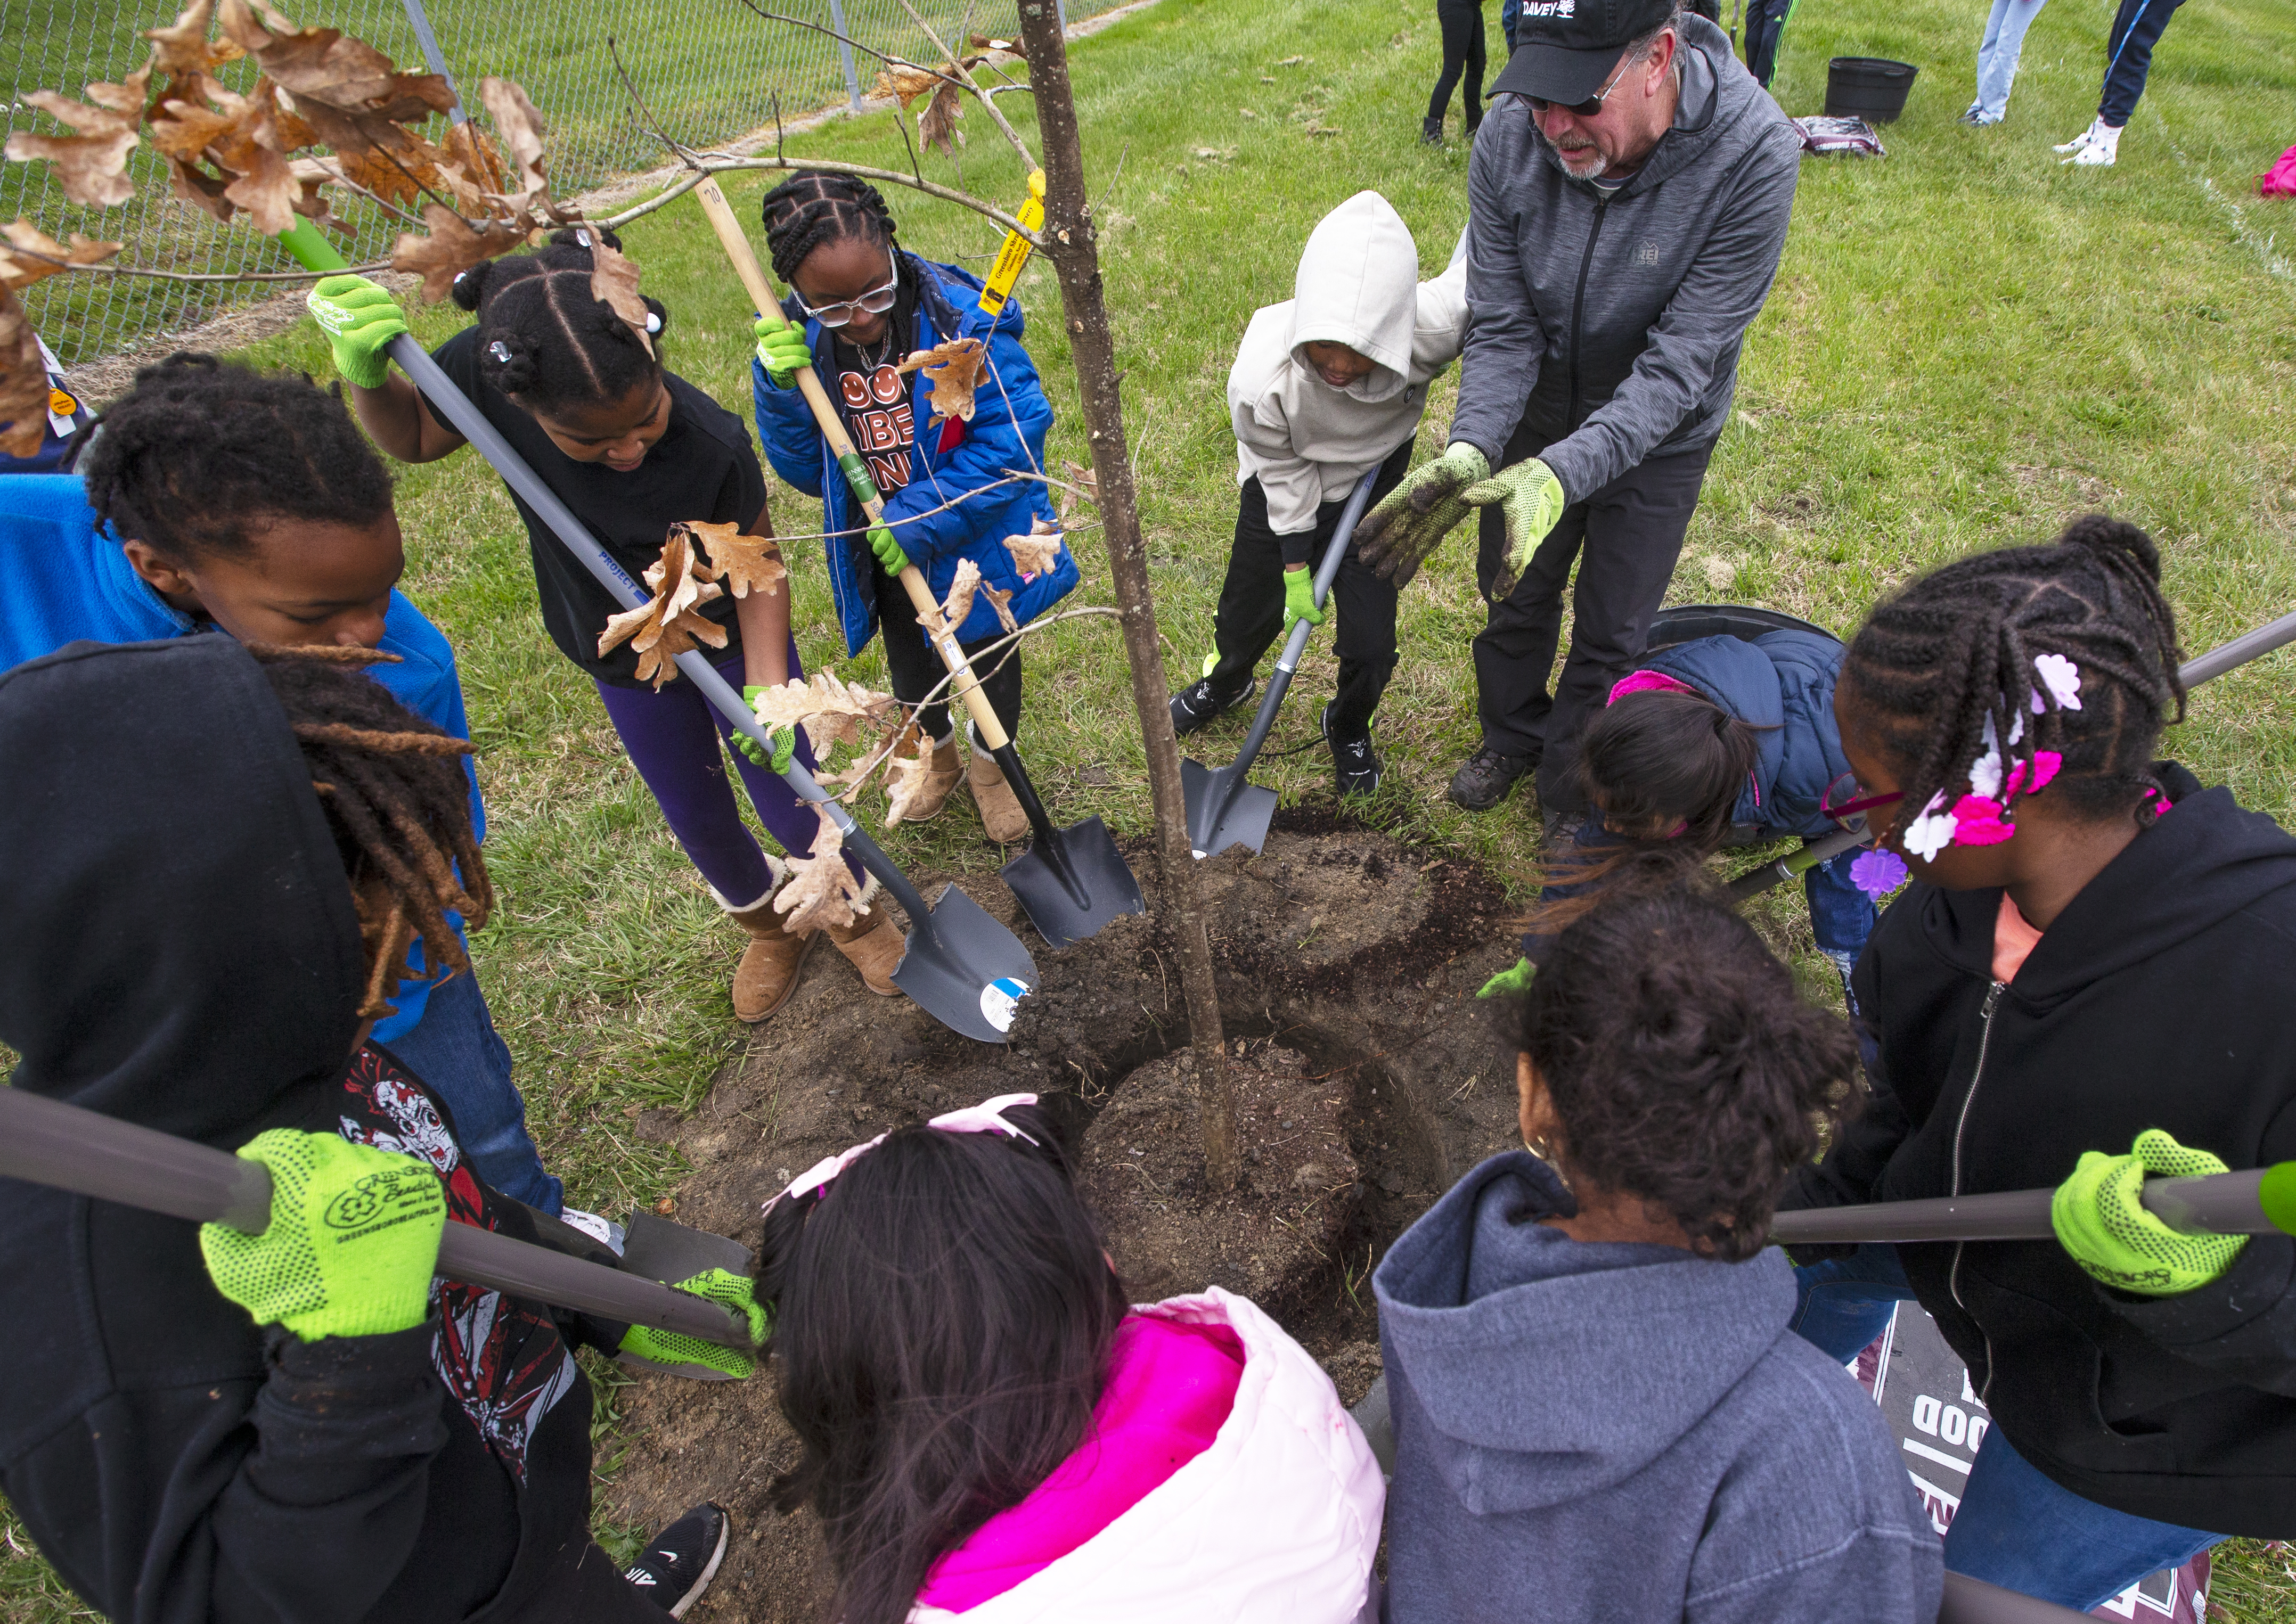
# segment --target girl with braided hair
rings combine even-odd
[[[882,625],[890,686],[904,704],[916,708],[945,677],[898,575],[914,561],[939,600],[945,600],[963,561],[976,565],[985,587],[955,632],[1007,735],[1021,730],[1021,665],[1018,644],[981,655],[1003,632],[998,608],[1025,625],[1074,588],[1078,567],[1063,543],[1050,570],[1025,573],[1002,543],[1055,517],[1041,474],[1053,412],[1022,341],[1023,316],[1017,299],[984,309],[980,280],[958,266],[928,262],[898,248],[894,220],[877,190],[854,176],[803,170],[767,194],[762,211],[775,274],[794,290],[782,306],[791,326],[773,327],[761,316],[752,382],[757,428],[776,472],[802,494],[822,499],[829,575],[849,652],[857,654]],[[804,367],[814,368],[884,501],[882,524],[869,527],[795,380]],[[975,747],[964,772],[988,836],[1006,845],[1026,838],[1029,823],[988,751]],[[984,360],[969,404],[945,403],[922,372],[905,381],[898,364],[914,353],[969,340]],[[937,815],[959,776],[958,755],[946,698],[916,712],[933,748],[929,774],[909,820]]]
[[[597,226],[562,230],[539,251],[480,263],[455,279],[453,298],[479,320],[434,352],[439,366],[635,579],[656,563],[672,522],[731,523],[754,536],[773,536],[763,472],[740,420],[662,363],[659,347],[668,314],[651,298],[642,330],[594,295],[592,241],[619,249],[619,239]],[[620,608],[513,489],[511,494],[528,529],[545,627],[559,650],[593,679],[608,716],[669,826],[722,908],[750,938],[731,981],[734,1011],[742,1022],[763,1022],[787,1002],[822,930],[786,931],[773,898],[791,870],[760,846],[740,816],[722,743],[739,738],[689,682],[649,683],[636,675],[638,655],[628,641],[602,652],[602,635]],[[382,349],[406,327],[391,296],[361,277],[325,279],[311,294],[362,420],[385,451],[406,462],[433,461],[463,447],[463,437],[438,420],[410,381],[390,370]],[[787,590],[757,590],[695,606],[724,639],[709,658],[745,696],[804,675],[790,626]],[[766,762],[736,749],[732,762],[765,826],[786,853],[809,852],[820,827],[816,814]],[[873,992],[891,997],[904,940],[880,907],[825,932]],[[808,743],[791,730],[775,761],[816,764]]]
[[[0,480],[0,671],[82,639],[127,643],[217,632],[250,642],[379,651],[366,673],[400,702],[458,740],[470,733],[452,647],[397,586],[406,562],[389,473],[339,397],[299,375],[268,373],[182,352],[137,372],[133,386],[102,414],[100,434],[74,443],[74,472]],[[472,1162],[498,1189],[554,1215],[562,1212],[562,1185],[542,1167],[504,1047],[462,947],[460,915],[445,914],[455,951],[446,972],[419,947],[410,974],[389,995],[374,1039],[452,1103]],[[482,839],[486,818],[469,757],[449,765],[464,781],[473,830]]]
[[[1962,1359],[1992,1421],[1946,1538],[1949,1568],[2083,1611],[2230,1534],[2286,1539],[2296,1525],[2296,1239],[2190,1236],[2160,1223],[2136,1199],[2145,1175],[2255,1168],[2296,1156],[2296,1031],[2284,1008],[2296,978],[2296,838],[2155,752],[2164,727],[2184,714],[2177,639],[2152,540],[2134,525],[2094,515],[2073,522],[2053,544],[1974,555],[1935,571],[1876,607],[1851,644],[1833,704],[1863,811],[1884,849],[1866,861],[1908,865],[1915,883],[1883,916],[1855,973],[1856,1003],[1878,1045],[1866,1108],[1819,1163],[1800,1168],[1783,1205],[1817,1206],[2056,1186],[2055,1240],[1800,1250],[1799,1330],[1830,1354],[1851,1359],[1885,1326],[1898,1298],[1917,1298]]]
[[[463,967],[449,909],[482,923],[493,901],[460,764],[472,748],[402,707],[357,668],[375,656],[357,647],[283,648],[209,635],[111,647],[83,641],[0,675],[0,759],[37,767],[0,775],[0,844],[12,866],[0,893],[0,1041],[21,1056],[10,1085],[245,1155],[271,1172],[270,1220],[258,1236],[0,1179],[0,1487],[61,1577],[104,1617],[148,1624],[245,1620],[657,1624],[695,1599],[726,1546],[725,1513],[702,1505],[663,1530],[626,1571],[589,1538],[591,1391],[573,1353],[584,1344],[644,1367],[746,1376],[750,1356],[551,1308],[434,1274],[445,1223],[487,1228],[611,1264],[612,1254],[499,1194],[471,1164],[453,1106],[367,1038],[415,936],[436,960]],[[746,1282],[724,1275],[679,1283],[737,1310],[750,1306]]]

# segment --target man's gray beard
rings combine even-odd
[[[1592,145],[1573,151],[1555,147],[1557,157],[1572,178],[1587,179],[1600,175],[1609,166],[1597,147]]]

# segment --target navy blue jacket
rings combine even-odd
[[[1019,301],[1008,301],[994,318],[979,307],[980,282],[963,269],[902,255],[902,271],[919,283],[914,331],[906,340],[908,353],[966,335],[987,344],[989,364],[976,390],[976,411],[958,443],[942,451],[943,427],[929,428],[931,396],[922,372],[912,375],[910,402],[916,428],[912,484],[888,497],[884,513],[900,545],[923,573],[937,599],[946,597],[961,559],[972,559],[988,587],[1014,593],[1008,608],[1024,625],[1074,589],[1078,567],[1064,546],[1053,571],[1024,581],[1002,543],[1008,535],[1029,534],[1033,518],[1056,517],[1044,484],[1021,481],[923,518],[917,517],[1013,473],[1041,473],[1053,412],[1021,337],[1024,322]],[[776,388],[753,358],[753,397],[758,434],[775,472],[800,493],[824,500],[824,531],[853,533],[825,544],[828,572],[849,652],[857,654],[874,633],[878,611],[860,513],[800,389]],[[802,324],[823,387],[833,402],[838,396],[825,332],[792,297],[783,307],[791,322]],[[984,593],[957,632],[965,643],[994,636],[1001,625]]]
[[[1762,825],[1777,834],[1813,837],[1831,832],[1834,826],[1819,807],[1827,785],[1850,770],[1841,749],[1832,703],[1845,647],[1832,638],[1783,629],[1750,641],[1722,634],[1680,644],[1643,658],[1636,668],[1656,671],[1692,686],[1730,714],[1760,729],[1758,763],[1732,814],[1733,823]]]

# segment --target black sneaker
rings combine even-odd
[[[1319,728],[1329,745],[1334,763],[1336,791],[1341,797],[1370,796],[1377,790],[1381,780],[1382,763],[1373,747],[1369,732],[1352,739],[1332,739],[1329,728],[1329,714],[1332,705],[1327,702],[1319,722]]]
[[[1507,755],[1487,745],[1479,747],[1454,775],[1449,787],[1449,799],[1464,809],[1475,812],[1488,811],[1505,799],[1516,781],[1531,771],[1537,763],[1537,756]]]
[[[682,1617],[702,1596],[722,1562],[728,1541],[731,1522],[723,1506],[706,1502],[690,1511],[656,1535],[625,1573],[626,1579],[642,1595],[673,1618]]]
[[[1423,128],[1420,139],[1422,143],[1439,147],[1443,144],[1443,120],[1439,118],[1423,118]]]
[[[1241,691],[1224,697],[1217,693],[1208,677],[1200,679],[1169,699],[1169,710],[1176,734],[1183,735],[1197,730],[1230,709],[1250,699],[1258,690],[1257,677],[1248,679]]]

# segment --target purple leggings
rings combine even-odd
[[[688,681],[672,681],[660,690],[597,684],[607,712],[635,766],[654,795],[670,828],[702,876],[729,907],[749,907],[766,894],[773,881],[766,856],[742,820],[727,776],[726,762],[731,757],[764,824],[788,853],[808,854],[820,826],[817,815],[779,776],[718,741],[732,737],[732,728]],[[745,678],[739,651],[713,664],[738,691]],[[816,761],[800,729],[794,758],[810,771]],[[790,678],[801,681],[803,675],[793,638],[788,654]],[[860,870],[849,853],[845,859],[857,877]]]

